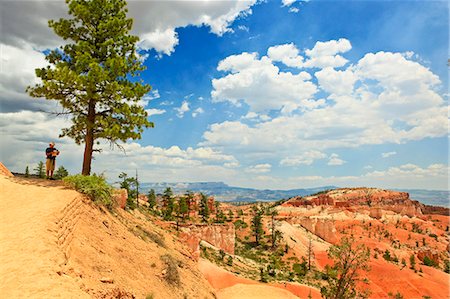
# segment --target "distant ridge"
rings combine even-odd
[[[338,188],[335,186],[325,186],[313,188],[282,190],[257,189],[237,187],[230,186],[222,182],[196,182],[192,183],[184,182],[177,182],[173,183],[163,182],[157,183],[141,183],[140,186],[146,192],[151,189],[153,189],[158,193],[162,193],[168,186],[176,193],[183,193],[189,190],[195,192],[202,192],[208,195],[214,195],[217,200],[231,202],[244,202],[267,201],[274,201],[282,199],[286,199],[295,196],[304,196],[313,194],[321,191]]]
[[[154,189],[158,193],[162,193],[168,186],[176,193],[183,193],[189,190],[195,192],[202,192],[208,195],[214,195],[218,201],[237,202],[273,201],[290,198],[296,196],[305,196],[326,190],[340,188],[336,186],[323,186],[312,188],[304,188],[285,190],[279,190],[261,189],[247,188],[230,186],[223,182],[147,182],[139,184],[143,191],[147,193],[150,189]],[[440,190],[404,189],[391,189],[410,193],[411,200],[416,200],[424,204],[429,205],[446,207],[450,207],[450,191]]]

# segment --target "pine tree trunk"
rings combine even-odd
[[[90,175],[93,149],[94,139],[94,133],[95,111],[95,102],[91,100],[89,103],[87,122],[87,127],[85,139],[85,146],[83,162],[82,175]]]

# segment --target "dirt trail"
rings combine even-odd
[[[177,239],[174,232],[161,229],[153,223],[154,219],[137,211],[129,212],[119,209],[111,213],[95,205],[76,191],[66,189],[58,182],[0,176],[0,298],[144,298],[149,295],[156,299],[186,298],[213,298],[215,293],[198,269],[197,263],[191,259],[188,250]],[[170,276],[168,270],[171,266]]]
[[[0,277],[0,292],[4,298],[91,298],[77,286],[73,278],[61,273],[61,268],[65,262],[64,245],[71,236],[71,228],[77,219],[76,210],[76,203],[80,202],[78,193],[72,190],[67,190],[53,182],[49,182],[38,180],[21,180],[0,176]]]

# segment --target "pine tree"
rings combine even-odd
[[[156,206],[156,196],[155,191],[154,189],[150,189],[149,193],[148,194],[148,200],[149,208],[152,209]]]
[[[45,173],[44,164],[42,161],[40,161],[37,166],[38,167],[34,168],[35,173],[39,178],[43,178],[45,177]]]
[[[69,175],[68,171],[62,166],[60,166],[55,173],[55,178],[57,179],[61,179]]]
[[[70,115],[72,123],[70,127],[62,129],[60,137],[67,136],[73,139],[79,145],[85,143],[82,171],[83,175],[90,175],[92,157],[96,141],[103,138],[115,146],[120,141],[124,142],[129,139],[140,139],[144,128],[153,127],[153,123],[148,121],[145,109],[137,103],[150,90],[150,86],[129,78],[139,76],[140,71],[145,69],[136,51],[137,37],[129,34],[134,20],[126,18],[126,0],[66,0],[71,18],[48,21],[50,26],[57,35],[65,40],[65,45],[48,52],[46,58],[50,65],[36,70],[36,76],[41,79],[42,83],[27,88],[27,92],[33,97],[44,97],[49,100],[57,100],[63,109],[62,114]]]
[[[271,237],[272,249],[276,248],[277,243],[277,239],[281,236],[281,232],[276,229],[275,221],[275,217],[278,215],[278,211],[274,208],[270,208],[272,209],[269,209],[267,214],[271,217]]]
[[[165,221],[166,220],[172,220],[175,206],[172,189],[169,187],[167,187],[164,192],[163,195],[163,204],[164,208],[163,213]]]
[[[30,174],[29,171],[29,167],[27,164],[25,171],[25,177],[27,177],[28,178]]]
[[[252,216],[251,224],[252,234],[255,238],[255,242],[256,246],[260,246],[260,241],[264,232],[263,229],[262,220],[263,210],[256,205],[255,204],[252,208],[253,218]]]
[[[309,236],[308,249],[308,270],[311,270],[311,261],[314,257],[314,253],[313,249],[312,240],[311,236]]]
[[[137,196],[137,183],[136,178],[130,177],[128,177],[128,173],[123,172],[119,174],[119,178],[123,180],[120,183],[120,188],[128,190],[127,191],[128,196],[127,201],[127,206],[131,209],[132,209],[136,208],[136,204],[135,199]]]
[[[233,212],[231,211],[233,210],[229,210],[228,213],[228,221],[231,222],[233,220],[234,216]]]
[[[202,193],[201,192],[201,197],[199,209],[199,214],[202,218],[202,222],[208,222],[210,212],[208,204],[208,200],[207,196]]]

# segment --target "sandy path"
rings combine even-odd
[[[61,273],[60,269],[65,262],[64,245],[66,239],[70,238],[71,229],[66,223],[77,219],[73,209],[80,200],[77,192],[65,189],[54,182],[39,180],[27,180],[0,176],[0,293],[2,298],[91,298],[80,289],[72,278]]]

